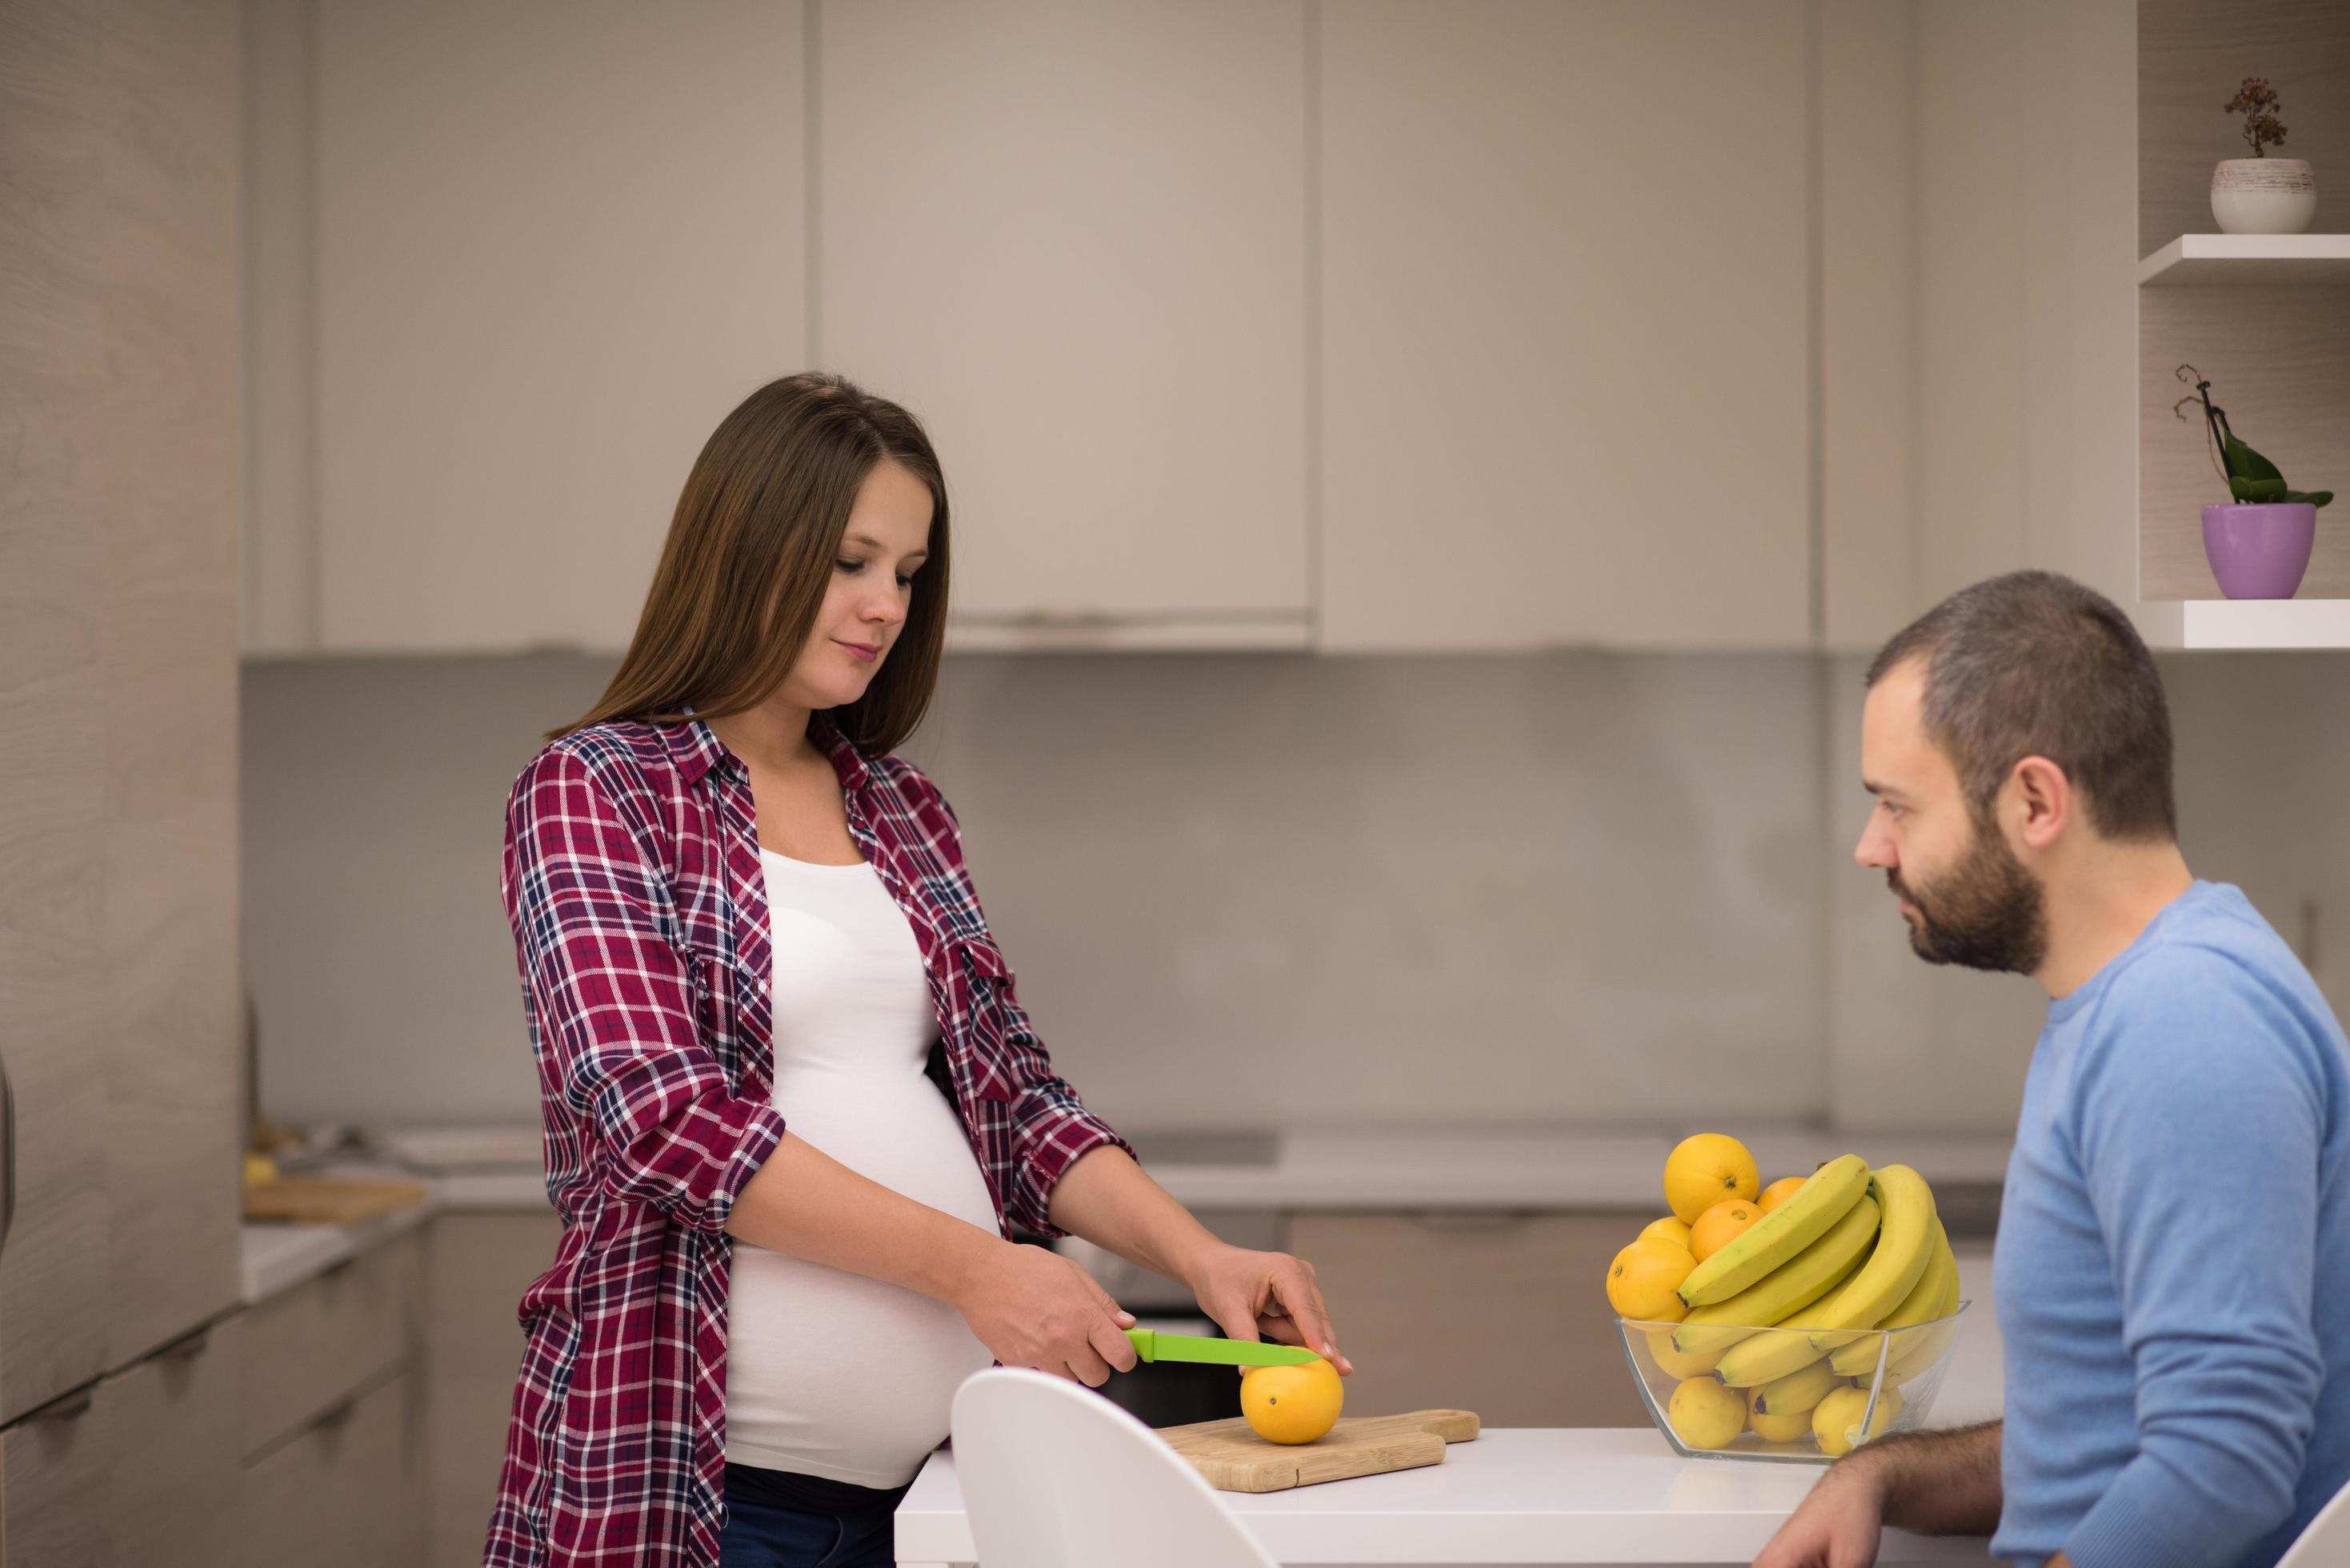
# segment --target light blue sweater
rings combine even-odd
[[[2064,1548],[2079,1568],[2196,1568],[2272,1563],[2350,1474],[2350,1046],[2308,973],[2235,888],[2198,881],[2085,986],[2053,1004],[2032,1060],[1994,1252],[1994,1291],[2007,1365],[2002,1518],[1993,1554],[2035,1564]]]

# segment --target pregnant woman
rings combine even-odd
[[[892,1562],[891,1513],[925,1458],[945,1437],[955,1386],[995,1361],[1097,1384],[1134,1363],[1126,1314],[1078,1265],[1009,1235],[1074,1233],[1184,1283],[1230,1335],[1310,1345],[1347,1369],[1308,1264],[1222,1243],[1141,1171],[1127,1145],[1051,1069],[966,875],[957,820],[930,780],[893,753],[930,703],[944,641],[950,550],[946,486],[926,434],[905,410],[831,376],[800,374],[763,387],[721,422],[689,474],[632,643],[601,701],[525,769],[510,798],[502,875],[541,1087],[549,1190],[565,1225],[553,1264],[523,1296],[525,1343],[485,1563],[846,1568]]]

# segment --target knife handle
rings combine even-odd
[[[1155,1331],[1130,1326],[1123,1331],[1136,1349],[1139,1362],[1151,1363],[1156,1360],[1155,1346]]]

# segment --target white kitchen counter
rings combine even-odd
[[[1449,1449],[1441,1465],[1263,1494],[1219,1493],[1269,1553],[1283,1564],[1743,1564],[1749,1563],[1825,1471],[1818,1466],[1679,1459],[1653,1429],[1500,1428]],[[896,1513],[897,1562],[904,1565],[968,1565],[977,1561],[951,1451],[931,1458]],[[1983,1561],[1987,1543],[1981,1538],[1930,1538],[1888,1531],[1877,1561],[1887,1563]]]
[[[1194,1163],[1155,1157],[1149,1132],[1134,1134],[1151,1176],[1186,1207],[1208,1210],[1589,1210],[1662,1212],[1660,1170],[1680,1130],[1638,1133],[1564,1130],[1339,1129],[1286,1131],[1268,1137],[1268,1158]],[[536,1127],[405,1129],[387,1135],[387,1146],[411,1173],[432,1181],[437,1207],[447,1209],[536,1209],[546,1203]],[[1908,1163],[1935,1183],[1996,1183],[2002,1179],[2011,1140],[2002,1135],[1825,1133],[1806,1129],[1756,1129],[1747,1137],[1765,1180],[1804,1172],[1846,1151]]]

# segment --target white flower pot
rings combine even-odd
[[[2315,213],[2317,196],[2310,164],[2305,160],[2262,157],[2222,161],[2216,167],[2211,190],[2211,208],[2220,231],[2230,234],[2286,234],[2304,232]]]

